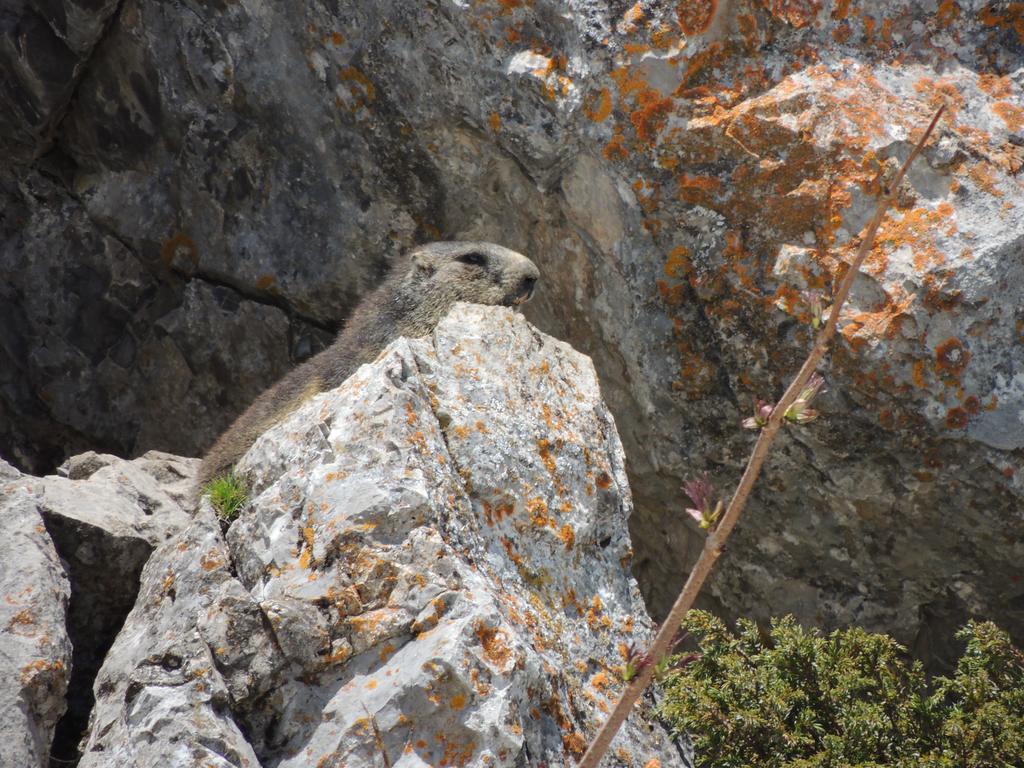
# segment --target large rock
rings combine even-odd
[[[152,550],[188,525],[191,489],[198,461],[152,452],[132,462],[94,452],[73,457],[60,469],[64,476],[30,477],[0,463],[0,635],[4,667],[0,689],[3,728],[9,730],[12,765],[47,765],[50,755],[58,762],[73,761],[93,703],[92,687],[96,674],[135,600],[141,571]]]
[[[438,236],[493,239],[532,255],[545,273],[544,290],[528,311],[539,326],[592,355],[622,432],[636,497],[637,574],[655,611],[664,611],[704,538],[684,514],[679,484],[705,469],[725,488],[737,478],[752,438],[737,429],[753,396],[776,397],[810,342],[801,290],[830,288],[869,214],[880,168],[903,156],[939,102],[950,105],[944,124],[917,164],[854,293],[827,375],[826,419],[784,439],[704,600],[722,613],[758,618],[791,610],[807,622],[891,631],[941,667],[952,628],[972,613],[994,618],[1024,641],[1024,588],[1014,577],[1023,552],[1020,323],[1024,33],[1015,3],[887,0],[872,5],[795,0],[622,4],[595,2],[300,3],[125,0],[80,81],[53,151],[4,187],[0,269],[0,433],[22,465],[53,466],[64,443],[138,452],[151,447],[196,452],[290,362],[319,344],[311,328],[333,328],[397,252],[415,240]],[[87,280],[58,268],[70,251]]]
[[[648,642],[652,628],[628,566],[632,555],[626,523],[632,508],[621,446],[589,359],[539,332],[510,310],[459,305],[429,339],[397,341],[335,391],[318,395],[257,441],[237,468],[252,486],[252,501],[227,531],[226,541],[207,501],[187,529],[157,550],[143,572],[141,593],[96,682],[97,704],[82,766],[145,765],[311,766],[563,765],[578,757],[619,691],[626,648]],[[691,762],[643,709],[634,712],[607,764],[685,766]]]
[[[20,475],[0,460],[0,742],[3,746],[3,765],[45,768],[49,765],[50,747],[58,721],[65,711],[65,697],[71,672],[72,649],[65,623],[70,591],[68,579],[38,510],[39,491],[20,481]]]

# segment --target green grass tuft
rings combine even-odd
[[[236,519],[242,507],[248,500],[248,491],[243,482],[231,472],[211,480],[204,490],[208,494],[219,519],[229,523]]]

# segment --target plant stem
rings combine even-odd
[[[776,435],[783,423],[787,409],[797,398],[825,354],[837,328],[839,316],[862,264],[872,247],[879,227],[896,195],[902,179],[913,161],[922,150],[944,110],[940,106],[922,136],[889,185],[884,188],[874,215],[868,225],[855,257],[839,283],[828,319],[804,363],[778,402],[760,433],[739,483],[718,525],[709,535],[699,558],[690,573],[680,593],[646,654],[649,661],[627,685],[611,713],[591,742],[579,764],[579,768],[596,768],[634,705],[652,679],[655,667],[669,651],[674,637],[683,619],[695,600],[740,516]]]

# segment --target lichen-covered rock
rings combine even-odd
[[[156,552],[144,571],[140,596],[97,681],[97,700],[83,767],[122,764],[199,765],[205,764],[294,766],[563,765],[577,758],[617,695],[627,648],[648,642],[652,626],[628,567],[632,552],[625,522],[632,508],[621,446],[589,360],[540,332],[509,310],[460,304],[429,339],[397,341],[335,391],[318,395],[258,440],[237,468],[252,485],[252,501],[228,530],[225,541],[206,501],[191,526]],[[642,708],[631,717],[607,764],[685,766],[691,762]]]
[[[704,538],[682,513],[681,480],[707,469],[724,488],[738,476],[752,438],[737,427],[753,397],[775,398],[809,344],[807,290],[827,292],[854,248],[878,190],[880,171],[902,157],[939,102],[949,107],[936,137],[916,164],[857,285],[826,373],[825,419],[785,437],[703,599],[721,613],[759,618],[789,611],[810,622],[889,631],[941,667],[953,629],[971,614],[994,618],[1024,641],[1024,588],[1015,578],[1024,538],[1021,306],[1024,23],[1017,3],[998,0],[591,2],[397,2],[207,3],[129,0],[92,56],[50,153],[0,186],[0,437],[21,464],[45,465],[67,444],[137,452],[150,447],[198,451],[268,383],[342,317],[392,256],[417,239],[468,237],[498,241],[532,256],[544,272],[542,290],[527,312],[539,326],[592,355],[628,454],[637,508],[631,524],[638,551],[635,571],[655,611],[664,611]]]
[[[11,730],[13,765],[47,764],[50,756],[57,762],[73,760],[93,703],[92,685],[103,659],[136,599],[140,573],[152,550],[190,523],[190,494],[198,460],[151,452],[133,461],[96,453],[77,455],[60,468],[63,476],[31,477],[0,461],[0,645],[4,662],[3,727]]]
[[[4,765],[45,768],[49,765],[50,748],[57,722],[65,710],[65,695],[70,678],[72,649],[65,623],[70,591],[68,579],[38,510],[41,492],[23,481],[10,466],[0,460],[0,738]]]
[[[38,490],[37,508],[70,579],[71,597],[65,622],[74,649],[67,712],[57,732],[56,757],[66,760],[74,756],[77,742],[85,729],[93,702],[92,689],[94,680],[111,645],[136,600],[140,573],[153,550],[190,523],[190,490],[199,461],[152,451],[133,461],[91,452],[73,457],[60,468],[65,477],[30,478],[32,487]]]
[[[256,654],[244,655],[245,645],[260,642],[266,654],[273,654],[273,646],[264,632],[250,599],[230,573],[230,562],[217,521],[208,505],[200,509],[191,525],[156,551],[143,573],[137,601],[108,654],[95,683],[96,704],[90,716],[90,731],[83,745],[82,768],[110,768],[123,765],[182,767],[211,765],[256,768],[260,764],[230,715],[231,695],[219,669],[215,653],[221,653],[247,668]],[[240,631],[229,636],[222,633],[205,634],[198,629],[207,622],[229,622]],[[253,663],[251,673],[269,678],[270,670]],[[215,637],[219,644],[214,648],[208,642]]]

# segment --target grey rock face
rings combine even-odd
[[[118,6],[117,0],[94,0],[47,2],[32,2],[28,0],[12,0],[5,3],[0,16],[0,93],[4,107],[0,112],[0,151],[10,160],[26,161],[36,156],[49,146],[92,50],[101,37],[108,19]]]
[[[48,764],[51,744],[57,723],[65,710],[65,696],[71,672],[72,647],[64,624],[70,591],[67,577],[37,509],[39,490],[18,479],[10,479],[0,485],[0,741],[3,745],[3,765],[45,768]]]
[[[0,216],[0,389],[0,440],[16,461],[42,475],[69,455],[94,448],[132,456],[154,446],[187,454],[215,437],[221,424],[215,413],[241,410],[262,391],[262,380],[282,375],[295,358],[291,350],[312,349],[310,332],[289,326],[285,313],[276,307],[240,300],[236,291],[207,283],[185,283],[159,262],[144,259],[115,233],[89,219],[78,200],[38,173],[15,180],[0,173],[0,188],[9,195]],[[50,240],[54,231],[63,232],[68,241],[58,245]],[[166,415],[158,420],[146,416],[159,411]],[[222,381],[236,382],[225,390]]]
[[[810,344],[802,289],[828,292],[869,216],[881,166],[903,157],[937,104],[949,102],[946,122],[915,168],[854,293],[842,336],[825,370],[830,385],[819,424],[786,436],[703,599],[722,614],[760,617],[792,611],[807,622],[889,631],[941,667],[952,628],[971,614],[994,618],[1024,641],[1024,587],[1013,579],[1023,554],[1020,302],[1022,232],[1022,50],[1017,12],[1009,2],[957,3],[651,2],[299,3],[125,0],[83,74],[55,75],[46,82],[77,83],[51,150],[30,167],[0,172],[0,450],[23,467],[51,467],[85,448],[136,454],[150,448],[197,453],[293,361],[315,348],[398,253],[416,240],[464,237],[497,241],[532,256],[545,275],[529,318],[593,357],[626,448],[637,506],[631,523],[638,552],[635,571],[655,612],[665,610],[704,539],[682,512],[681,480],[707,469],[723,489],[737,479],[752,438],[737,429],[754,396],[774,399]],[[45,117],[0,124],[4,136],[36,136]]]
[[[183,528],[191,519],[185,508],[198,461],[152,452],[131,462],[112,456],[92,453],[73,457],[62,469],[66,477],[35,478],[10,471],[1,473],[0,496],[0,581],[4,598],[0,613],[0,655],[5,665],[0,695],[3,699],[5,746],[3,757],[11,766],[47,765],[50,756],[63,761],[73,760],[93,703],[92,684],[105,656],[136,599],[140,573],[152,550]]]
[[[85,768],[125,765],[198,766],[260,766],[258,761],[231,718],[229,689],[223,680],[213,653],[196,626],[209,614],[211,620],[229,623],[241,632],[221,638],[224,652],[246,667],[252,659],[235,646],[256,643],[267,646],[258,615],[245,609],[252,602],[229,573],[229,560],[217,520],[208,507],[200,510],[192,524],[157,550],[142,575],[138,599],[108,655],[95,684],[96,704],[90,719],[91,726],[79,765]],[[267,675],[274,670],[253,666],[250,673]]]
[[[121,764],[274,766],[563,765],[578,757],[619,690],[623,648],[648,641],[652,627],[628,567],[631,551],[626,523],[631,503],[620,444],[589,360],[537,330],[509,310],[460,304],[428,340],[399,340],[337,390],[317,396],[259,439],[238,467],[252,484],[252,501],[224,536],[206,501],[189,527],[158,549],[144,569],[139,599],[96,681],[97,704],[82,765],[93,768]],[[691,760],[639,709],[628,723],[608,764],[686,766]]]
[[[41,492],[37,507],[70,579],[71,595],[66,621],[74,651],[67,714],[61,722],[54,743],[66,753],[57,756],[67,760],[86,727],[93,702],[92,684],[108,651],[136,599],[141,571],[154,548],[182,529],[191,520],[187,511],[189,487],[199,462],[153,451],[131,462],[110,455],[86,454],[74,457],[65,466],[69,478],[47,477],[35,482]]]

